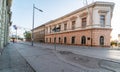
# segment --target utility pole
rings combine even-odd
[[[18,42],[18,40],[17,29],[16,30],[16,42]]]
[[[17,32],[18,27],[15,25],[13,25],[13,27],[16,31],[16,43],[18,39]]]
[[[35,5],[33,3],[33,16],[32,27],[32,36],[31,34],[32,45],[33,47],[34,37],[33,33],[34,29],[34,9]]]
[[[56,25],[52,31],[54,31],[54,46],[56,52],[56,32],[59,32],[60,31],[60,27],[56,27]]]

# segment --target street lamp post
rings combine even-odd
[[[13,27],[16,31],[16,43],[18,40],[17,31],[18,27],[15,25],[13,25]]]
[[[16,42],[18,42],[18,38],[17,29],[16,30]]]
[[[93,22],[93,19],[92,14],[89,9],[89,7],[87,7],[87,9],[89,17],[91,20],[92,21],[88,21],[92,24]],[[92,46],[92,38],[93,40],[92,35],[92,25],[91,26],[91,38],[90,36],[91,42],[91,48]],[[86,1],[86,5],[88,6],[88,2],[89,1],[85,0]],[[94,2],[94,0],[91,1]]]
[[[41,12],[44,12],[42,10],[36,7],[35,8],[35,4],[33,4],[33,16],[32,29],[32,36],[31,34],[32,45],[33,47],[34,41],[34,34],[33,36],[34,28],[34,19],[35,13],[35,9]]]
[[[55,38],[54,39],[54,45],[55,43],[54,47],[56,52],[56,31],[54,34]]]

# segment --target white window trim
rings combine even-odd
[[[99,23],[102,28],[100,21],[100,16],[103,15],[105,16],[105,21],[104,28],[106,25],[106,19],[107,21],[106,17],[106,13],[100,13],[99,16]]]
[[[87,21],[88,23],[87,19],[88,21],[88,15],[86,16],[82,16],[81,19],[81,28],[86,28],[87,26]],[[85,18],[86,18],[86,27],[82,27],[82,19]]]

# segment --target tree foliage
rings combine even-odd
[[[31,39],[31,32],[29,31],[25,31],[24,34],[25,39]]]
[[[113,45],[117,46],[117,42],[115,41],[111,41],[111,47]]]

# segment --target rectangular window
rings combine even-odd
[[[46,27],[46,34],[48,34],[48,27]]]
[[[85,28],[87,23],[87,21],[86,17],[84,18],[82,18],[82,27]]]
[[[64,24],[64,30],[67,30],[67,24]]]
[[[59,25],[59,32],[61,29],[61,25]]]
[[[52,31],[52,32],[56,32],[56,26],[53,26]]]
[[[100,23],[103,28],[105,25],[105,15],[100,15]]]
[[[72,40],[71,43],[74,44],[75,44],[75,37],[72,37],[71,40]]]
[[[75,21],[72,21],[72,29],[75,29]]]
[[[50,34],[51,32],[51,26],[50,28]]]

